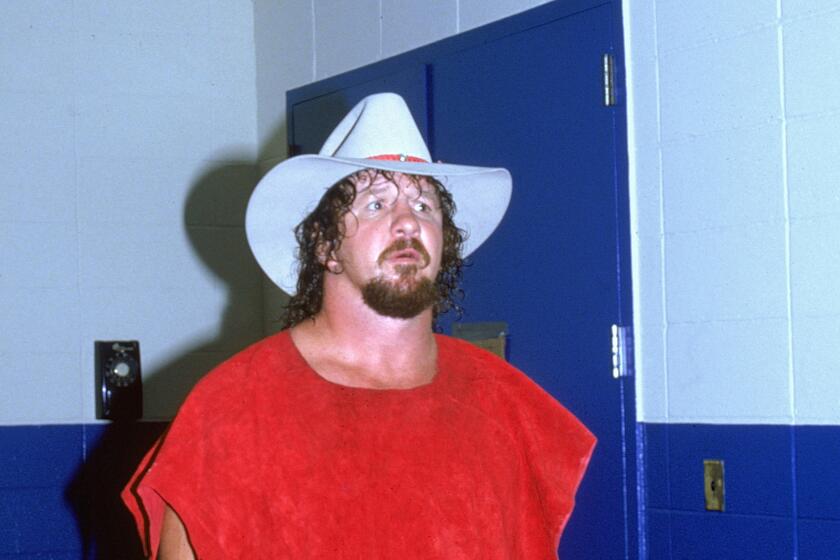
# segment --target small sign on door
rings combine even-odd
[[[453,336],[466,340],[484,349],[489,351],[506,360],[508,326],[506,322],[478,322],[474,323],[453,323]]]

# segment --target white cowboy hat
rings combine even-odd
[[[464,257],[474,251],[490,236],[502,219],[510,200],[512,183],[510,174],[506,169],[475,167],[431,162],[431,156],[404,100],[397,94],[381,93],[367,97],[357,104],[332,132],[318,155],[302,155],[291,158],[277,165],[262,178],[251,196],[246,213],[246,235],[256,259],[269,278],[288,294],[295,294],[297,281],[295,227],[313,210],[327,189],[342,179],[362,169],[371,168],[417,175],[433,176],[441,182],[452,195],[457,207],[454,222],[469,233],[463,248]]]

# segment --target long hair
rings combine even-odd
[[[339,181],[327,190],[316,207],[295,229],[295,235],[298,245],[296,255],[299,267],[297,290],[286,306],[283,328],[288,328],[314,317],[321,309],[323,301],[324,275],[327,271],[324,256],[328,259],[338,251],[346,233],[343,218],[349,212],[355,199],[357,183],[370,184],[376,179],[382,177],[389,181],[394,181],[394,172],[372,169],[364,169]],[[456,209],[451,193],[435,177],[407,175],[418,186],[421,180],[435,187],[439,198],[442,214],[443,245],[441,267],[435,282],[439,298],[432,308],[434,317],[452,310],[459,319],[464,312],[459,302],[463,299],[463,291],[459,288],[464,262],[461,253],[467,233],[456,226],[453,219]]]

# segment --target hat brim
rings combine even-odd
[[[422,163],[385,160],[345,158],[316,155],[303,155],[286,160],[275,167],[262,178],[251,196],[246,215],[246,235],[255,258],[270,279],[288,294],[293,295],[296,290],[298,273],[295,255],[297,247],[293,229],[314,209],[326,190],[342,179],[362,169],[378,169],[414,175],[433,176],[452,194],[457,209],[454,218],[456,225],[467,231],[468,236],[463,248],[463,256],[471,254],[491,235],[501,221],[510,201],[512,184],[510,174],[506,169],[477,167],[440,163]]]

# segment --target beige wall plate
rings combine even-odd
[[[721,460],[704,460],[704,481],[705,509],[709,511],[724,511],[725,505],[724,480],[724,462]]]

